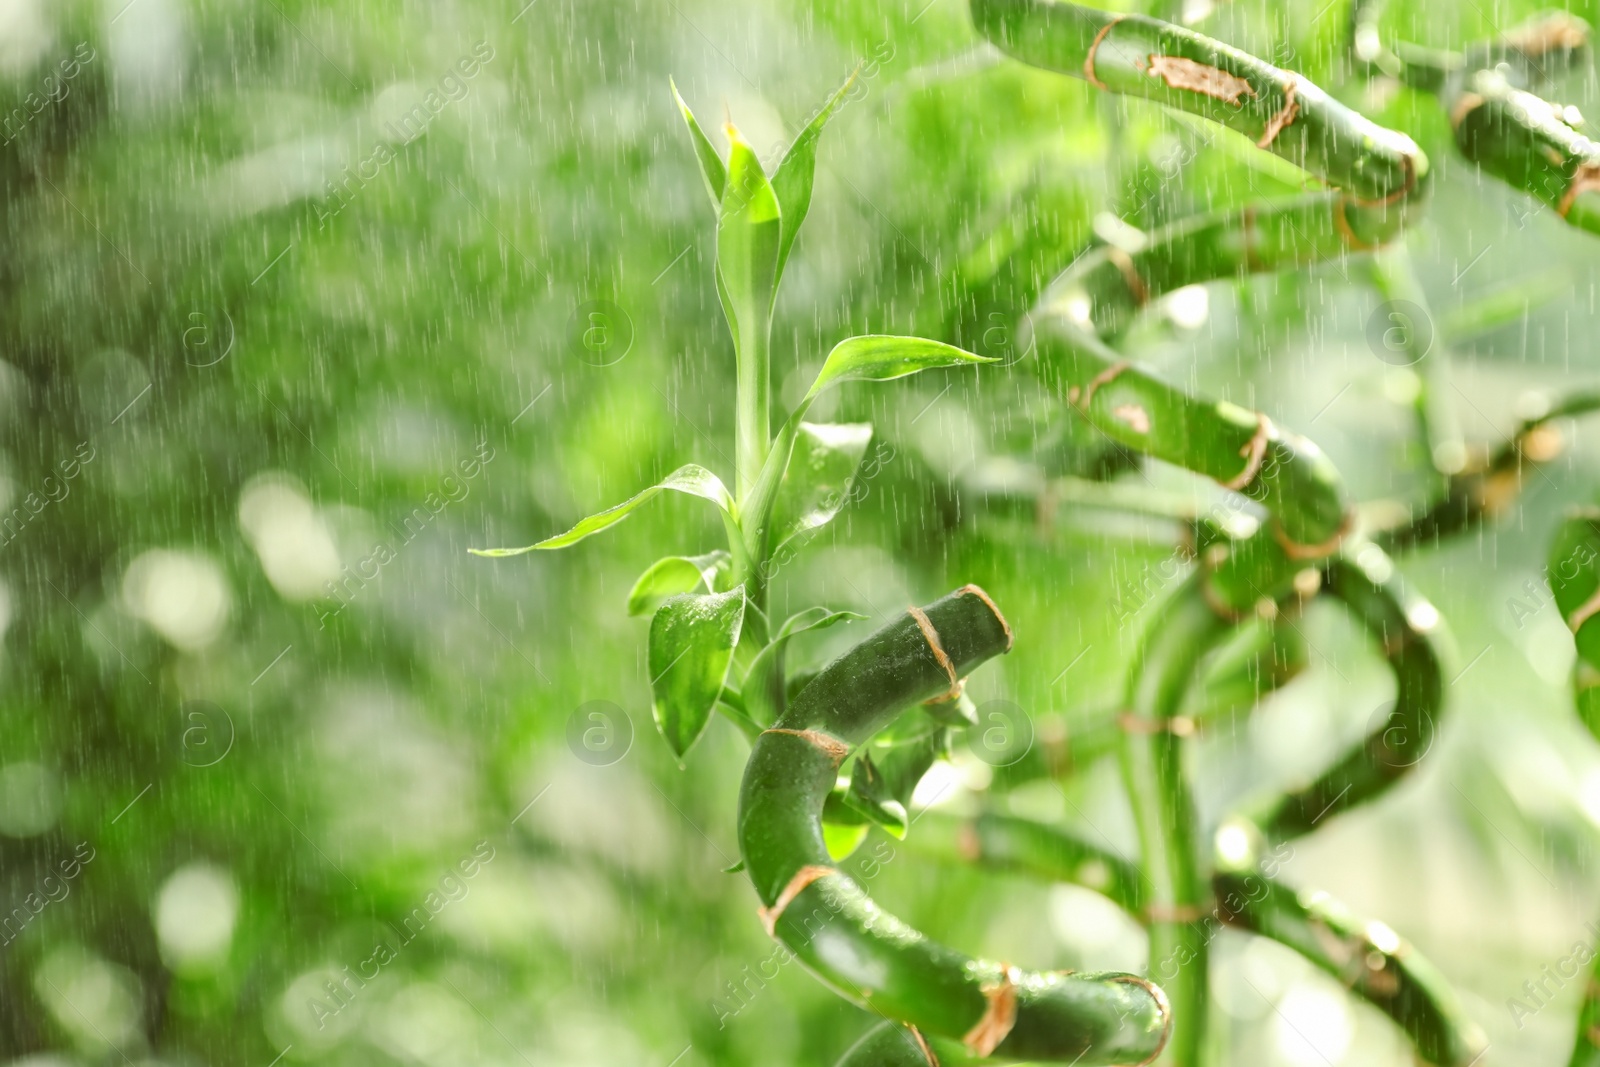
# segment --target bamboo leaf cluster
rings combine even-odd
[[[1600,393],[1575,393],[1531,419],[1485,463],[1444,466],[1455,447],[1433,448],[1442,492],[1393,526],[1366,528],[1336,466],[1316,445],[1270,416],[1172,384],[1125,353],[1134,322],[1156,299],[1185,287],[1327,263],[1371,252],[1374,287],[1419,296],[1399,242],[1427,209],[1431,161],[1408,135],[1376,124],[1301,75],[1185,27],[1055,0],[969,0],[976,31],[1011,59],[1222,125],[1315,179],[1308,193],[1212,211],[1147,233],[1115,226],[1031,298],[1022,328],[1033,371],[1059,418],[1085,423],[1135,464],[1159,460],[1213,481],[1239,505],[1229,521],[1184,515],[1183,577],[1146,618],[1119,703],[1073,755],[1075,765],[1115,752],[1140,847],[1133,862],[1049,826],[986,807],[969,820],[912,811],[915,787],[977,717],[964,689],[967,674],[1011,649],[1014,635],[998,607],[974,585],[907,612],[814,672],[787,664],[792,638],[860,617],[813,606],[778,624],[766,614],[773,559],[834,518],[872,440],[871,426],[805,422],[813,402],[830,388],[994,361],[934,339],[866,334],[836,343],[800,403],[773,418],[770,376],[773,301],[812,198],[819,136],[850,84],[820,107],[770,174],[731,123],[724,159],[673,87],[717,222],[715,284],[732,341],[737,380],[734,488],[692,464],[563,534],[501,555],[569,546],[614,524],[667,488],[716,504],[727,547],[657,560],[629,592],[629,614],[651,614],[648,657],[657,728],[681,760],[718,710],[751,740],[737,813],[741,858],[765,929],[832,990],[883,1017],[840,1061],[841,1065],[957,1063],[990,1058],[1199,1067],[1208,1044],[1210,942],[1224,926],[1282,943],[1390,1018],[1427,1063],[1471,1067],[1487,1040],[1441,972],[1381,921],[1358,918],[1327,895],[1279,877],[1295,841],[1386,795],[1426,758],[1447,715],[1447,667],[1454,653],[1438,610],[1403,582],[1398,555],[1474,529],[1503,513],[1526,466],[1553,458],[1554,421],[1600,408]],[[1574,227],[1599,229],[1600,159],[1570,113],[1537,95],[1550,71],[1586,57],[1587,27],[1563,15],[1451,55],[1383,44],[1375,4],[1353,6],[1351,51],[1372,74],[1403,79],[1440,98],[1467,159],[1555,208]],[[1129,911],[1150,934],[1146,975],[1043,972],[954,952],[888,913],[839,865],[875,826],[936,858],[1087,885]],[[1196,733],[1252,708],[1303,673],[1308,657],[1296,620],[1327,603],[1358,625],[1394,681],[1393,707],[1309,778],[1251,796],[1204,836],[1194,802],[1190,750]],[[1579,713],[1600,737],[1600,518],[1586,512],[1562,529],[1552,560],[1552,587],[1579,645]],[[1041,749],[995,774],[996,792],[1067,772],[1058,756]],[[1437,397],[1418,402],[1423,433],[1454,443]]]

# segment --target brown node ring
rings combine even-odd
[[[998,982],[980,988],[987,1003],[985,1012],[962,1039],[964,1045],[979,1057],[988,1057],[1009,1034],[1015,1024],[1017,1004],[1015,970],[1011,965],[1002,963]]]
[[[1101,90],[1107,90],[1108,86],[1098,78],[1095,69],[1095,60],[1098,49],[1105,38],[1114,27],[1125,17],[1119,14],[1105,24],[1097,33],[1085,57],[1083,68],[1086,80],[1092,85]]]
[[[949,677],[950,687],[943,699],[949,700],[959,696],[960,681],[953,663],[944,649],[936,630],[925,612],[914,605],[907,609],[916,622],[934,657]]]
[[[758,914],[769,937],[775,937],[777,922],[790,903],[807,887],[820,878],[838,873],[834,868],[818,865],[807,865],[800,868],[785,886],[770,908],[758,908]]]
[[[1150,718],[1142,717],[1128,710],[1119,714],[1116,720],[1118,728],[1126,733],[1145,735],[1169,733],[1176,737],[1189,737],[1197,731],[1194,720],[1187,716],[1175,716],[1168,718]]]
[[[1265,149],[1271,145],[1283,130],[1293,123],[1299,112],[1299,103],[1296,97],[1297,82],[1292,78],[1287,81],[1283,89],[1285,100],[1283,107],[1269,119],[1261,137],[1257,142],[1257,147]]]
[[[779,734],[798,738],[820,750],[830,758],[836,767],[849,755],[850,747],[846,743],[823,732],[809,729],[799,730],[777,727],[763,730],[763,734]]]
[[[969,583],[956,591],[956,595],[973,595],[981,599],[990,610],[1000,624],[1006,639],[1006,652],[1010,651],[1013,644],[1013,633],[1008,622],[998,607],[992,599],[982,588],[975,584]]]
[[[1150,298],[1148,288],[1138,271],[1131,255],[1124,249],[1113,245],[1107,247],[1107,258],[1119,271],[1135,302],[1137,308],[1143,308]]]
[[[1272,438],[1273,425],[1267,415],[1258,413],[1256,431],[1250,440],[1239,450],[1239,454],[1246,459],[1245,467],[1233,478],[1220,483],[1224,488],[1238,492],[1249,486],[1259,473],[1269,444]]]
[[[1558,212],[1562,217],[1566,218],[1577,197],[1588,191],[1600,191],[1600,162],[1585,162],[1577,168],[1567,189],[1558,205]]]
[[[1131,367],[1131,363],[1127,361],[1118,361],[1106,367],[1086,385],[1078,401],[1079,408],[1087,414],[1096,391],[1101,387],[1111,382]]]
[[[1283,529],[1280,521],[1276,517],[1272,521],[1272,530],[1275,539],[1288,557],[1294,560],[1318,560],[1331,555],[1340,545],[1353,529],[1356,517],[1355,511],[1347,511],[1334,535],[1324,542],[1309,545],[1296,542],[1289,538]]]
[[[1148,922],[1168,924],[1188,924],[1198,922],[1204,917],[1205,911],[1201,906],[1193,904],[1172,904],[1150,903],[1141,908],[1142,913]]]
[[[1135,975],[1116,975],[1111,980],[1138,986],[1144,990],[1155,1000],[1163,1021],[1162,1033],[1155,1049],[1148,1057],[1133,1067],[1146,1067],[1155,1062],[1163,1053],[1171,1037],[1173,1021],[1170,1003],[1163,989],[1146,979]]]

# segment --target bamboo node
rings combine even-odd
[[[1239,450],[1239,454],[1246,459],[1245,465],[1238,475],[1220,484],[1225,488],[1237,492],[1241,491],[1250,485],[1261,469],[1268,445],[1273,435],[1273,425],[1266,414],[1258,413],[1256,431],[1248,442]]]
[[[1470,113],[1485,103],[1486,99],[1480,94],[1468,92],[1461,95],[1457,100],[1450,112],[1450,121],[1453,130],[1459,128],[1461,124]]]
[[[914,605],[907,610],[916,622],[936,660],[949,676],[950,688],[947,698],[959,695],[958,687],[960,683],[955,667],[942,645],[937,632],[925,612]]]
[[[1291,77],[1284,86],[1285,101],[1282,108],[1270,118],[1261,137],[1257,142],[1257,147],[1268,148],[1283,130],[1293,123],[1299,112],[1299,103],[1296,97],[1297,82]]]
[[[1098,389],[1114,380],[1131,367],[1131,363],[1127,361],[1117,361],[1104,368],[1085,386],[1078,403],[1079,408],[1087,415],[1094,395]]]
[[[1015,967],[1003,963],[998,981],[980,988],[986,1002],[985,1012],[969,1031],[962,1037],[963,1044],[979,1057],[988,1057],[1008,1035],[1015,1024],[1016,1010],[1016,994]]]
[[[1600,191],[1600,162],[1585,162],[1578,167],[1558,206],[1558,213],[1565,219],[1579,194],[1591,191]]]
[[[1086,80],[1092,85],[1101,90],[1107,90],[1108,86],[1098,78],[1095,68],[1095,61],[1098,49],[1105,38],[1114,27],[1122,20],[1124,16],[1117,15],[1104,25],[1097,33],[1086,55],[1083,66]]]
[[[1106,250],[1107,259],[1118,269],[1134,300],[1136,306],[1141,308],[1148,302],[1149,296],[1148,288],[1138,272],[1131,255],[1124,249],[1111,244]]]
[[[1354,527],[1356,516],[1353,509],[1346,512],[1333,536],[1322,542],[1313,544],[1303,544],[1293,541],[1283,529],[1281,522],[1274,517],[1272,529],[1274,537],[1289,558],[1295,560],[1317,560],[1332,554],[1349,534]]]
[[[763,730],[763,734],[778,734],[796,737],[814,746],[829,756],[837,767],[849,754],[850,748],[846,743],[821,731],[809,729],[800,730],[776,727]]]
[[[800,868],[791,878],[770,908],[759,908],[758,913],[769,937],[776,937],[776,924],[787,907],[802,891],[819,878],[839,873],[833,868],[819,865],[807,865]]]
[[[1142,913],[1148,922],[1168,924],[1185,924],[1199,922],[1205,916],[1205,909],[1199,905],[1191,904],[1172,904],[1150,903],[1143,906]]]
[[[1570,614],[1567,620],[1569,630],[1576,635],[1586,621],[1600,611],[1600,588],[1596,589],[1595,593]]]
[[[1186,737],[1194,735],[1197,728],[1194,720],[1187,716],[1175,716],[1164,718],[1147,718],[1130,711],[1126,711],[1119,714],[1116,721],[1119,729],[1126,733],[1142,735],[1150,735],[1169,733],[1176,737]]]
[[[1001,626],[1006,639],[1006,652],[1011,650],[1013,643],[1013,633],[1008,622],[998,607],[989,595],[978,585],[969,583],[957,591],[957,595],[973,595],[979,597],[991,611]]]
[[[1124,974],[1113,976],[1111,980],[1137,986],[1145,991],[1153,999],[1162,1018],[1162,1032],[1154,1050],[1149,1057],[1133,1067],[1147,1067],[1158,1059],[1164,1051],[1171,1037],[1173,1021],[1170,1003],[1164,991],[1161,987],[1140,976]]]

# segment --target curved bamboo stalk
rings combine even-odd
[[[877,907],[859,884],[832,866],[819,818],[843,760],[909,705],[950,692],[968,671],[1011,647],[1010,628],[982,591],[970,585],[927,607],[909,612],[831,663],[801,692],[776,726],[764,732],[753,746],[740,795],[739,834],[747,872],[762,903],[761,916],[769,931],[834,990],[923,1032],[961,1040],[973,1054],[1074,1061],[1086,1066],[1147,1062],[1160,1052],[1171,1024],[1163,991],[1141,977],[1119,974],[1044,974],[1027,972],[1002,962],[975,960],[933,942]]]
[[[1195,843],[1198,828],[1183,762],[1182,740],[1193,728],[1177,714],[1207,655],[1234,629],[1234,620],[1217,613],[1204,594],[1206,576],[1203,570],[1187,580],[1153,617],[1129,676],[1126,711],[1122,718],[1121,763],[1139,837],[1147,896],[1141,907],[1150,931],[1149,972],[1167,992],[1174,1014],[1170,1059],[1175,1065],[1198,1065],[1204,1044],[1209,996],[1208,968],[1210,939],[1202,927],[1208,893]]]
[[[1369,543],[1350,549],[1326,568],[1325,589],[1339,600],[1374,641],[1397,680],[1393,710],[1370,734],[1311,782],[1278,795],[1257,807],[1255,821],[1271,839],[1279,840],[1307,834],[1320,823],[1380,796],[1420,763],[1433,744],[1444,705],[1444,675],[1439,645],[1439,612],[1423,598],[1407,589],[1396,575],[1392,562],[1374,545]]]
[[[1242,831],[1250,845],[1221,861],[1209,882],[1213,904],[1201,921],[1205,936],[1211,939],[1223,925],[1275,940],[1291,949],[1389,1017],[1407,1035],[1424,1061],[1444,1067],[1468,1067],[1481,1053],[1487,1041],[1442,973],[1410,944],[1382,923],[1360,920],[1326,893],[1293,890],[1275,878],[1281,856],[1267,853],[1260,836],[1230,820],[1230,833]],[[919,823],[919,831],[933,824],[914,847],[944,859],[995,867],[1098,890],[1140,919],[1145,902],[1145,888],[1135,864],[1060,829],[1013,816],[985,813],[969,820],[931,813]]]
[[[1507,513],[1517,500],[1528,469],[1557,458],[1563,451],[1563,440],[1552,423],[1565,418],[1574,418],[1600,411],[1600,390],[1583,390],[1564,396],[1540,415],[1522,421],[1510,438],[1481,465],[1451,477],[1444,495],[1420,515],[1398,527],[1373,533],[1373,540],[1388,551],[1395,552],[1439,541],[1477,529],[1484,523]]]
[[[1288,947],[1389,1017],[1411,1040],[1420,1061],[1442,1067],[1469,1067],[1480,1059],[1488,1043],[1485,1033],[1470,1017],[1442,972],[1381,921],[1362,921],[1327,893],[1296,891],[1261,873],[1257,855],[1253,852],[1218,870],[1213,879],[1219,917],[1227,924],[1272,939]]]

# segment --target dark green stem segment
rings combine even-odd
[[[1393,552],[1436,542],[1477,529],[1483,523],[1506,513],[1518,498],[1527,470],[1557,457],[1562,451],[1562,438],[1552,423],[1563,418],[1578,417],[1600,410],[1600,390],[1578,391],[1560,399],[1539,416],[1524,420],[1508,440],[1482,465],[1451,477],[1445,495],[1412,520],[1392,529],[1375,533],[1373,539],[1386,550]]]
[[[1190,219],[1126,246],[1108,245],[1087,253],[1053,284],[1029,319],[1040,377],[1118,445],[1194,470],[1254,499],[1271,512],[1270,539],[1260,538],[1216,568],[1210,594],[1234,613],[1282,595],[1302,563],[1331,555],[1350,526],[1349,511],[1336,470],[1312,443],[1279,430],[1266,416],[1228,404],[1200,401],[1121,360],[1104,338],[1116,336],[1147,301],[1182,286],[1250,273],[1295,267],[1381,246],[1401,232],[1426,194],[1430,164],[1415,143],[1341,105],[1308,80],[1201,34],[1142,16],[1113,14],[1056,0],[971,0],[974,23],[987,38],[1022,62],[1084,79],[1103,90],[1140,96],[1219,122],[1339,188],[1270,204],[1247,206]]]
[[[800,692],[778,723],[757,738],[741,788],[739,826],[742,853],[769,931],[830,987],[892,1019],[914,1025],[923,1033],[959,1040],[976,1055],[1076,1062],[1085,1066],[1144,1063],[1161,1052],[1171,1018],[1163,992],[1144,978],[1123,974],[1031,973],[1000,962],[973,959],[937,944],[879,908],[859,884],[832,866],[819,818],[844,759],[911,705],[949,692],[968,671],[1010,648],[1011,635],[1004,620],[983,591],[969,585],[923,609],[913,609],[828,665]]]
[[[1276,796],[1258,807],[1254,820],[1270,838],[1279,840],[1304,835],[1321,823],[1380,796],[1419,763],[1434,743],[1444,702],[1443,666],[1437,643],[1439,612],[1426,600],[1406,589],[1396,576],[1392,562],[1375,544],[1356,545],[1326,567],[1324,588],[1339,600],[1374,641],[1395,677],[1396,687],[1392,710],[1378,709],[1368,736],[1313,781]]]
[[[1208,894],[1197,844],[1197,822],[1183,763],[1183,737],[1189,732],[1188,723],[1177,715],[1208,654],[1230,634],[1236,624],[1214,611],[1204,592],[1205,573],[1197,572],[1153,615],[1132,669],[1122,727],[1121,764],[1141,847],[1147,894],[1142,910],[1150,931],[1149,975],[1161,984],[1171,1001],[1174,1021],[1169,1054],[1172,1063],[1189,1067],[1200,1063],[1207,1017],[1209,941],[1201,922],[1207,910]]]
[[[1579,659],[1578,706],[1586,725],[1596,737],[1600,739],[1600,723],[1589,718],[1594,703],[1590,678],[1600,666],[1600,579],[1600,508],[1587,507],[1571,510],[1558,529],[1550,550],[1546,573],[1555,603],[1574,638]]]
[[[1593,620],[1600,606],[1600,507],[1577,508],[1566,517],[1552,542],[1546,573],[1556,605],[1574,635],[1578,656],[1573,679],[1575,709],[1590,734],[1600,740],[1600,647],[1600,624]],[[1569,1067],[1600,1067],[1600,961],[1596,962],[1582,1001]],[[1509,1002],[1514,1016],[1521,1023],[1522,1013],[1530,1015],[1544,1006],[1553,993],[1546,978],[1544,989],[1536,979],[1526,984],[1521,997]],[[1591,936],[1600,936],[1600,924],[1590,924]],[[1595,947],[1578,945],[1593,954]]]
[[[1057,0],[971,0],[973,19],[980,32],[1012,56],[1032,65],[1081,78],[1104,90],[1138,96],[1208,118],[1246,135],[1258,145],[1328,180],[1358,202],[1406,207],[1422,197],[1428,170],[1426,157],[1408,136],[1379,126],[1336,101],[1308,80],[1228,45],[1185,28],[1140,15],[1120,15]]]
[[[1141,871],[1134,862],[1054,826],[995,812],[986,812],[967,818],[931,812],[919,816],[915,833],[905,840],[919,853],[947,862],[973,864],[988,870],[1028,874],[1054,881],[1063,881],[1095,890],[1131,913],[1140,916],[1147,896]]]
[[[1577,1035],[1567,1067],[1600,1067],[1600,955],[1596,955],[1595,965],[1587,984],[1577,1020]],[[1530,1015],[1541,1008],[1552,993],[1548,980],[1544,979],[1545,988],[1541,989],[1539,983],[1530,980],[1522,990],[1527,1000],[1518,999],[1513,1005],[1513,1014],[1524,1010]],[[1589,928],[1591,935],[1600,936],[1600,924],[1591,924]],[[1594,952],[1593,944],[1589,946],[1576,946]]]
[[[1201,922],[1208,941],[1226,924],[1280,942],[1340,981],[1350,991],[1378,1008],[1406,1033],[1424,1061],[1444,1067],[1467,1067],[1482,1051],[1486,1038],[1468,1015],[1456,993],[1436,967],[1384,924],[1360,921],[1326,893],[1297,891],[1276,880],[1276,870],[1292,851],[1286,844],[1273,853],[1264,852],[1259,836],[1235,821],[1228,823],[1231,832],[1244,831],[1249,848],[1221,864],[1210,880],[1215,905]],[[1142,916],[1146,897],[1137,867],[1131,862],[1060,829],[1017,817],[990,813],[969,820],[931,814],[920,820],[914,848],[950,859],[1081,885],[1104,893],[1135,916]]]
[[[1390,928],[1376,921],[1362,922],[1337,901],[1323,892],[1299,892],[1257,872],[1255,864],[1220,871],[1213,877],[1220,919],[1228,924],[1285,944],[1396,1022],[1412,1041],[1420,1061],[1444,1067],[1468,1067],[1480,1058],[1488,1042],[1484,1032],[1470,1017],[1442,972]]]
[[[1474,72],[1449,102],[1450,114],[1458,147],[1466,158],[1515,189],[1528,193],[1555,210],[1570,226],[1600,234],[1600,145],[1579,131],[1575,112],[1515,86],[1499,69],[1491,69]]]
[[[885,1020],[873,1027],[837,1061],[835,1067],[953,1067],[978,1062],[963,1046],[923,1034],[916,1028]]]

